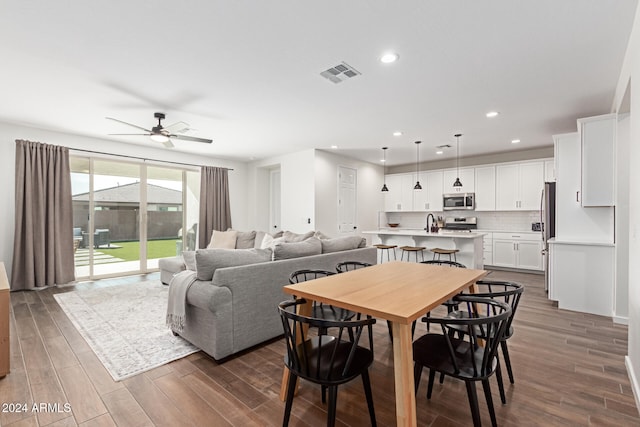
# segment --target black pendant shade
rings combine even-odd
[[[417,181],[414,187],[412,188],[415,190],[422,190],[422,187],[419,181],[419,145],[422,141],[415,141],[417,154],[416,159],[416,175]]]
[[[389,147],[384,147],[382,148],[383,152],[383,185],[381,189],[381,192],[388,192],[389,190],[386,184],[386,151]]]
[[[459,177],[459,137],[463,135],[461,134],[455,134],[456,140],[456,170],[457,170],[455,183],[454,181],[453,186],[454,187],[462,187],[463,185],[460,180]]]

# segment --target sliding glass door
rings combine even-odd
[[[175,255],[195,244],[192,229],[197,230],[198,191],[190,189],[189,182],[194,180],[199,183],[199,173],[175,168],[112,160],[71,157],[74,218],[74,238],[78,240],[76,255],[76,278],[88,278],[147,272],[158,268],[158,259]]]

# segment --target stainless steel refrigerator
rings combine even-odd
[[[545,291],[548,291],[549,287],[549,247],[548,240],[555,237],[556,195],[556,182],[545,182],[541,197],[541,206],[540,213],[541,231],[543,243],[543,251],[545,278]]]

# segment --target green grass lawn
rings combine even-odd
[[[114,246],[119,246],[119,248],[110,248],[102,247],[96,250],[104,253],[124,260],[125,261],[134,261],[140,259],[139,255],[140,245],[140,241],[134,241],[130,242],[112,242]],[[176,256],[176,239],[168,239],[166,240],[155,240],[147,242],[147,259],[152,259]]]

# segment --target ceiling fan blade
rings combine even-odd
[[[174,146],[174,144],[170,141],[172,140],[168,139],[166,141],[162,143],[165,147],[169,148],[173,148]]]
[[[151,130],[144,128],[140,126],[136,125],[117,119],[109,117],[106,117],[106,119],[118,122],[144,131],[151,133]]]
[[[175,123],[168,126],[165,126],[164,129],[173,134],[178,133],[182,133],[188,131],[190,128],[189,124],[185,122],[181,121]]]
[[[148,136],[152,135],[151,133],[139,134],[124,134],[118,133],[116,134],[109,134],[107,135],[118,136]]]
[[[211,143],[214,142],[210,139],[199,138],[185,135],[175,135],[173,134],[169,136],[176,139],[206,143]]]

